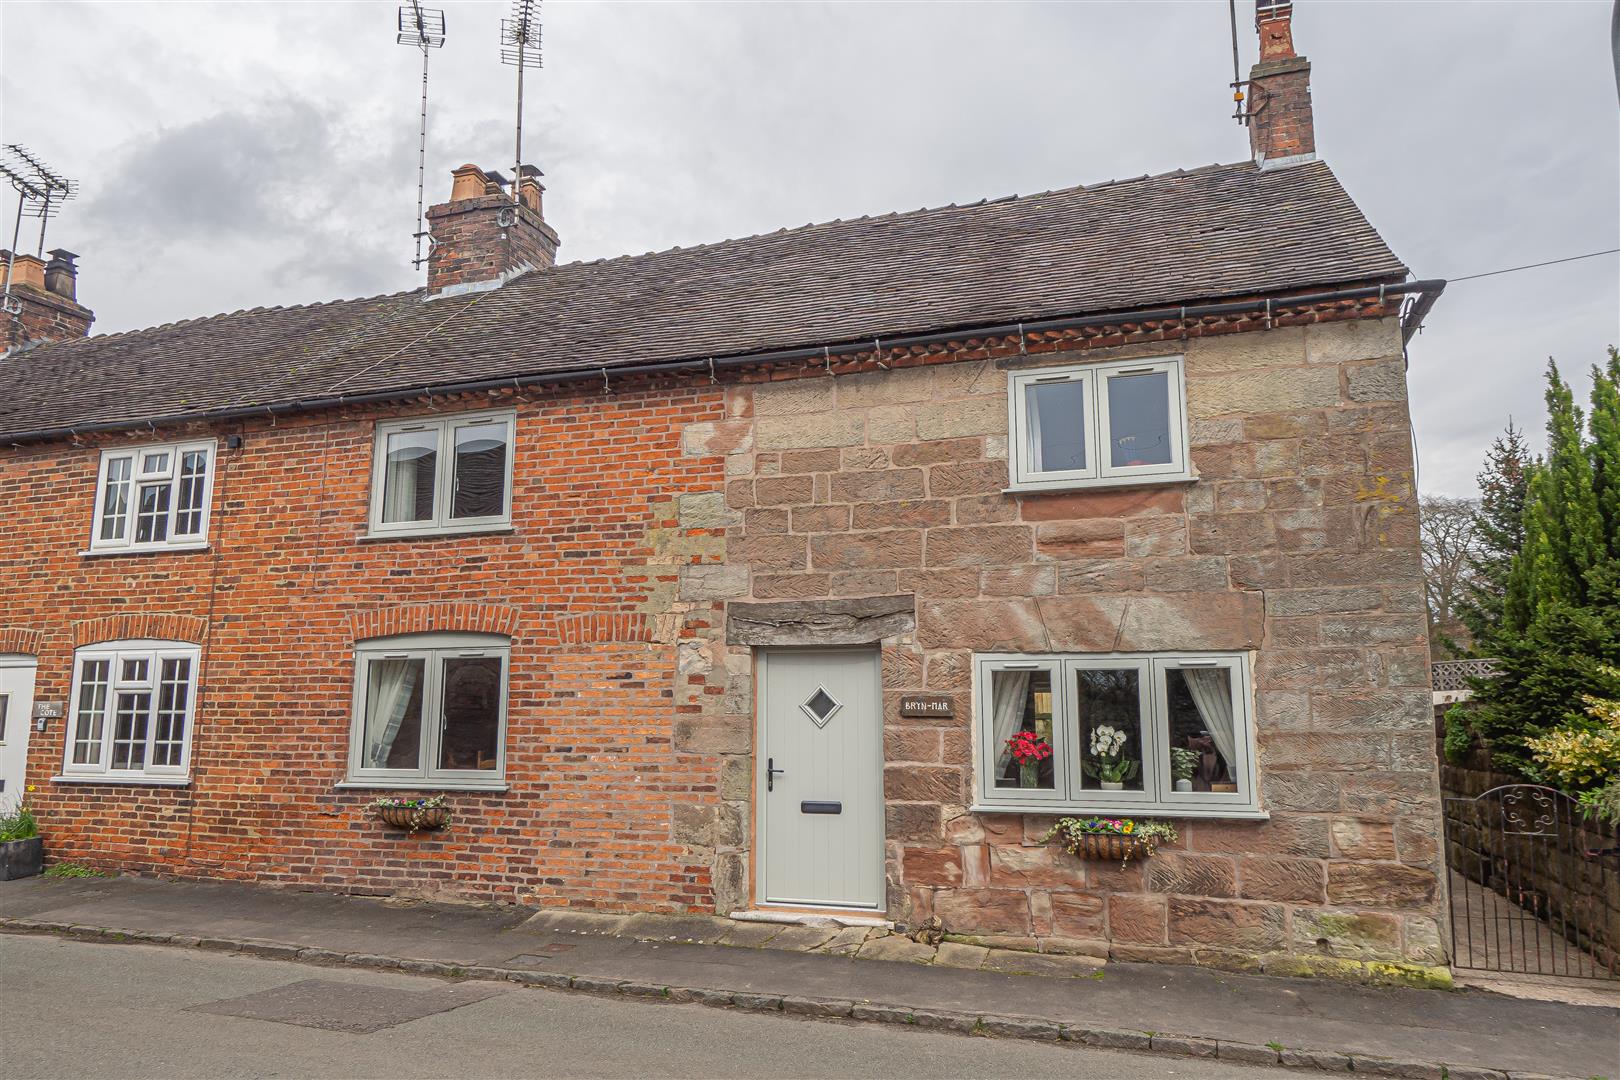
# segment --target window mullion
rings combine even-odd
[[[1078,797],[1080,771],[1079,756],[1083,751],[1079,732],[1078,699],[1072,690],[1075,669],[1072,661],[1061,661],[1057,666],[1057,681],[1062,685],[1056,689],[1054,709],[1060,712],[1063,736],[1062,773],[1062,788],[1065,799],[1072,802]]]
[[[442,715],[444,654],[438,651],[432,651],[425,654],[424,675],[424,695],[422,704],[420,741],[422,757],[422,773],[425,778],[437,777],[440,745],[442,740],[443,719]]]
[[[437,442],[437,463],[434,496],[434,525],[441,528],[449,527],[454,505],[451,489],[454,474],[453,451],[453,432],[456,425],[449,421],[441,421],[435,425]]]
[[[1165,803],[1167,799],[1168,767],[1168,708],[1164,682],[1164,664],[1154,661],[1145,661],[1143,665],[1143,693],[1146,698],[1144,709],[1146,716],[1148,738],[1143,739],[1144,753],[1143,772],[1152,769],[1152,781],[1143,785],[1155,803]]]

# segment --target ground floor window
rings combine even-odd
[[[129,780],[166,780],[185,776],[188,770],[200,650],[198,646],[185,643],[147,640],[104,643],[79,649],[76,653],[64,775]]]
[[[977,799],[985,809],[1109,813],[1241,814],[1257,812],[1248,658],[1242,653],[976,656]]]
[[[413,635],[368,640],[357,645],[355,701],[348,776],[349,782],[424,784],[438,787],[483,786],[500,782],[503,776],[509,639],[501,636],[453,633]]]

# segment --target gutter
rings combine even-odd
[[[278,404],[233,407],[208,411],[33,430],[5,437],[6,444],[14,445],[101,432],[129,430],[203,421],[217,422],[432,396],[557,384],[601,377],[606,385],[611,376],[633,376],[698,371],[808,360],[824,360],[869,351],[963,340],[1056,331],[1129,322],[1174,321],[1216,315],[1229,315],[1342,301],[1414,295],[1418,298],[1402,321],[1403,344],[1410,339],[1447,284],[1443,279],[1428,279],[1404,283],[1346,288],[1317,293],[1198,305],[1166,307],[956,329],[889,338],[869,338],[832,345],[754,352],[729,356],[612,367],[588,366],[548,373],[502,377],[352,394],[325,395]]]

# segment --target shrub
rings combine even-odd
[[[1546,778],[1571,791],[1605,788],[1620,780],[1620,701],[1585,695],[1587,723],[1565,724],[1541,737],[1526,740],[1525,744],[1538,771]],[[1620,679],[1620,671],[1605,667],[1604,676]]]
[[[39,835],[37,821],[31,808],[25,803],[20,803],[13,809],[0,812],[0,842],[5,842],[29,839]]]
[[[1444,716],[1444,734],[1443,749],[1446,760],[1453,765],[1463,765],[1474,743],[1474,735],[1468,719],[1468,711],[1465,706],[1458,704],[1448,709]]]

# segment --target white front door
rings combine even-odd
[[[24,777],[31,720],[36,663],[32,658],[0,656],[0,807],[10,808],[20,801],[24,792]]]
[[[757,743],[756,895],[765,904],[881,910],[884,906],[884,822],[881,681],[877,648],[767,649],[760,654],[759,737]]]

